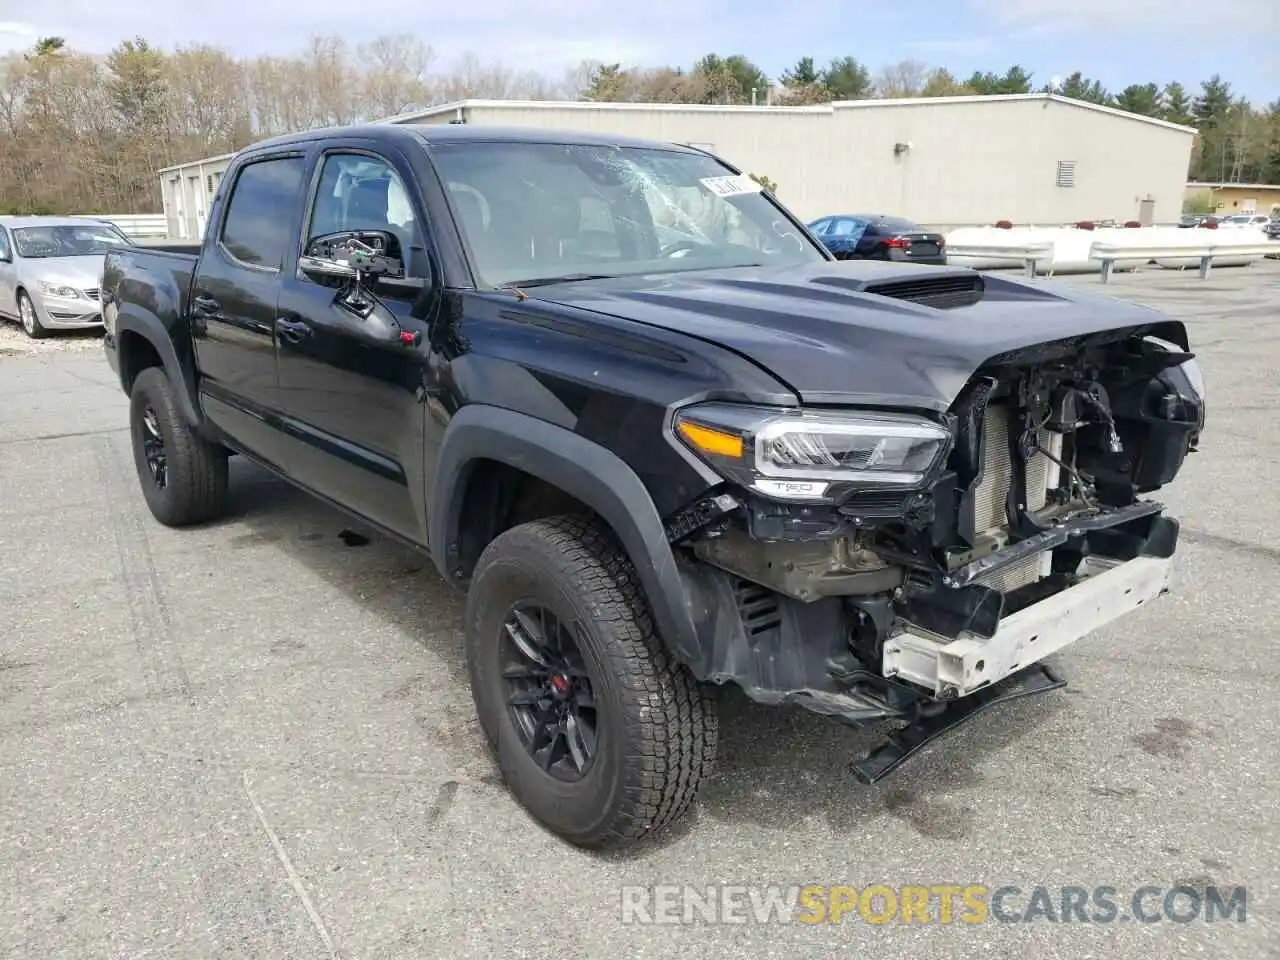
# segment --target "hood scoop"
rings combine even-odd
[[[862,288],[862,292],[890,298],[910,301],[938,309],[948,309],[974,305],[983,299],[985,287],[982,276],[975,272],[952,274],[938,274],[913,278],[869,282]]]

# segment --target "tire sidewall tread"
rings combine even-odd
[[[687,671],[673,660],[657,634],[633,567],[606,527],[588,518],[559,517],[522,524],[503,533],[487,547],[477,564],[467,599],[466,636],[468,669],[481,727],[496,756],[505,782],[533,816],[569,842],[586,847],[608,847],[632,841],[678,820],[692,803],[700,781],[712,771],[717,734],[715,712]],[[561,784],[538,767],[519,739],[502,694],[502,679],[496,675],[501,627],[513,603],[535,599],[568,625],[579,623],[578,645],[588,663],[602,730],[601,750],[586,777],[576,784]]]
[[[136,468],[144,497],[154,517],[164,525],[180,527],[216,519],[224,512],[227,498],[228,468],[226,451],[197,435],[183,416],[172,384],[161,368],[149,367],[140,372],[130,390],[130,434]],[[167,482],[164,490],[155,486],[146,465],[142,442],[142,418],[148,405],[155,411],[158,428],[165,447]]]

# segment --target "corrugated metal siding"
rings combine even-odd
[[[1155,201],[1155,219],[1177,219],[1193,139],[1183,132],[1055,101],[1005,101],[873,108],[843,107],[836,113],[847,139],[846,188],[851,206],[877,208],[936,225],[979,223],[1005,219],[1018,223],[1052,224],[1098,218],[1137,219],[1140,200],[1149,196]],[[1074,187],[1058,187],[1058,161],[1074,162]],[[895,159],[892,146],[897,142],[911,143],[909,150]]]
[[[230,163],[230,157],[197,162],[163,171],[160,175],[163,209],[167,224],[168,237],[172,239],[198,239],[202,237],[207,216],[217,186]]]
[[[838,104],[832,113],[642,110],[539,107],[518,104],[469,107],[467,123],[559,128],[666,140],[703,146],[749,172],[767,175],[778,184],[779,198],[806,220],[834,212],[884,212],[939,225],[986,223],[1001,219],[1051,224],[1090,218],[1137,218],[1140,198],[1153,197],[1156,219],[1176,219],[1180,212],[1192,138],[1185,133],[1051,100],[858,105]],[[1056,187],[1059,160],[1075,161],[1075,187]],[[895,143],[910,143],[907,152],[895,156]]]

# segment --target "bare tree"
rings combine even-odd
[[[913,60],[908,59],[882,68],[877,75],[875,85],[877,96],[884,98],[894,98],[915,97],[921,95],[929,75],[929,65]]]
[[[379,38],[358,48],[358,56],[361,63],[366,65],[362,80],[360,111],[364,113],[370,111],[378,117],[393,116],[430,103],[431,97],[428,71],[434,59],[432,48],[413,36],[406,34]]]

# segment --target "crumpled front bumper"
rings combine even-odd
[[[808,603],[781,596],[710,565],[683,560],[682,571],[703,648],[701,661],[687,664],[700,681],[737,684],[753,701],[770,705],[792,704],[858,727],[894,719],[909,726],[854,770],[861,779],[870,781],[886,775],[926,742],[950,730],[983,709],[1016,697],[1048,691],[1064,685],[1041,661],[1165,593],[1171,586],[1179,525],[1157,503],[1146,501],[1069,520],[952,572],[939,587],[898,603],[888,598],[827,597]],[[1025,597],[1006,614],[955,620],[936,614],[994,570],[1060,549],[1065,559],[1080,558],[1070,584],[1033,602]],[[866,647],[854,638],[874,620],[881,640],[878,661],[867,660]]]
[[[1171,557],[1138,557],[1122,562],[1087,561],[1086,577],[1080,582],[1002,619],[995,634],[989,638],[964,637],[957,640],[936,635],[909,624],[884,644],[882,671],[886,677],[903,679],[931,691],[939,700],[963,697],[998,682],[1064,648],[1170,590],[1174,565]]]

